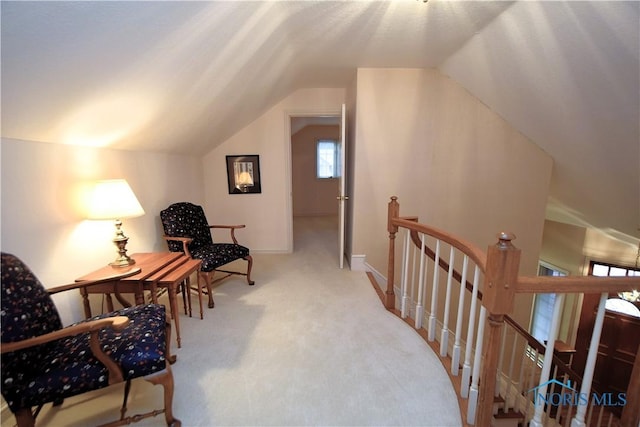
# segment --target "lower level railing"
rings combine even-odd
[[[636,368],[625,393],[615,395],[606,391],[595,390],[592,385],[606,301],[609,293],[640,289],[640,278],[548,277],[523,277],[518,274],[520,252],[511,242],[514,237],[508,233],[501,233],[496,244],[483,251],[472,244],[448,233],[419,223],[416,217],[400,217],[398,200],[393,196],[388,208],[389,256],[386,290],[380,290],[384,304],[406,320],[410,319],[414,328],[425,331],[424,336],[438,351],[441,358],[447,359],[451,375],[459,378],[459,396],[466,404],[465,422],[469,425],[487,426],[491,425],[570,426],[574,427],[616,425],[637,427],[640,420],[640,358],[636,356]],[[554,353],[564,294],[581,292],[602,294],[584,373],[580,375]],[[514,309],[514,298],[517,293],[556,293],[554,313],[546,345],[539,342],[510,317]],[[611,409],[617,404],[623,408],[619,421]],[[394,279],[399,265],[399,283]]]
[[[570,426],[580,406],[585,408],[583,423],[589,426],[607,426],[618,425],[619,418],[615,416],[614,409],[620,404],[626,404],[626,398],[611,394],[592,388],[590,396],[581,395],[584,379],[570,367],[570,360],[563,360],[556,352],[552,352],[550,363],[545,363],[546,347],[539,342],[509,317],[506,318],[502,339],[503,345],[500,350],[497,384],[495,393],[497,414],[518,413],[521,419],[532,425]],[[547,378],[545,391],[540,388],[540,378]],[[516,367],[516,360],[523,361]],[[550,372],[543,373],[547,367]]]

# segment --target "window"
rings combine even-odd
[[[317,144],[316,172],[317,178],[336,178],[340,176],[340,146],[336,140],[319,140]]]
[[[600,262],[591,261],[589,268],[589,275],[598,276],[613,277],[636,276],[640,276],[640,267],[626,267],[618,265]],[[640,306],[640,289],[628,292],[622,292],[618,294],[619,298],[636,305]],[[613,311],[619,311],[618,309]]]
[[[589,271],[589,275],[598,276],[640,276],[640,268],[634,268],[621,266],[607,263],[591,261]]]
[[[556,294],[536,294],[534,301],[534,305],[532,318],[531,333],[537,340],[544,343],[548,339],[548,335],[551,325]],[[568,272],[545,262],[539,261],[538,276],[566,276]]]

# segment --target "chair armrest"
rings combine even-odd
[[[40,345],[66,337],[82,334],[83,333],[97,331],[104,328],[109,327],[119,331],[125,328],[129,323],[129,319],[125,316],[114,316],[80,323],[49,333],[31,338],[25,340],[7,343],[2,343],[0,350],[0,354],[21,350]]]
[[[0,354],[21,350],[43,344],[63,338],[89,332],[90,334],[90,347],[93,354],[108,369],[109,375],[109,384],[121,382],[124,380],[122,371],[118,364],[102,350],[98,335],[100,330],[110,327],[117,331],[123,330],[129,323],[129,318],[125,316],[114,316],[85,322],[70,326],[57,331],[20,341],[8,343],[3,343],[0,348]]]
[[[177,241],[182,243],[183,245],[183,250],[186,255],[190,258],[193,258],[189,251],[188,246],[188,244],[192,242],[194,238],[184,237],[175,237],[171,236],[163,235],[163,238],[167,241]]]
[[[245,228],[247,226],[243,224],[241,225],[209,225],[208,227],[211,229],[217,228],[224,229],[229,229],[230,231],[230,235],[232,240],[236,245],[238,244],[237,240],[235,236],[235,229],[241,228]]]

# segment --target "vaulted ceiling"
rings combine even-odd
[[[434,67],[455,80],[555,158],[548,218],[598,228],[630,244],[636,244],[640,225],[640,3],[592,1],[494,1],[399,0],[393,1],[189,1],[21,2],[2,1],[2,137],[45,142],[98,145],[124,149],[201,154],[218,145],[297,88],[347,87],[358,67]]]

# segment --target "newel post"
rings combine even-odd
[[[499,242],[488,248],[482,302],[488,313],[488,326],[486,347],[480,378],[478,407],[475,425],[480,426],[490,426],[493,412],[493,402],[496,383],[499,356],[501,344],[501,332],[504,322],[504,316],[511,313],[514,308],[515,285],[517,280],[520,257],[520,251],[510,242],[516,237],[511,233],[503,232],[498,235]]]
[[[399,217],[399,206],[396,196],[392,196],[388,206],[388,222],[387,227],[389,234],[389,245],[387,277],[387,289],[385,295],[385,306],[387,309],[391,309],[395,308],[394,277],[395,261],[395,240],[398,229],[398,227],[392,223],[392,219]]]

